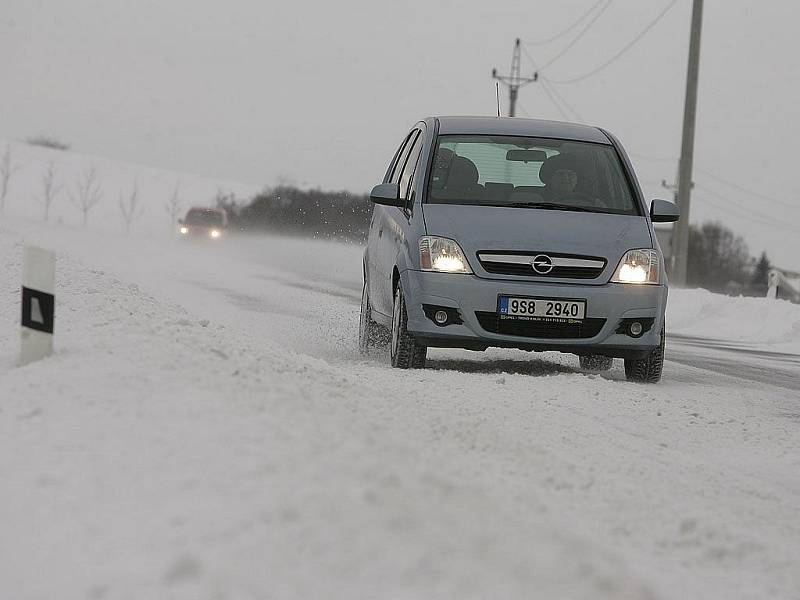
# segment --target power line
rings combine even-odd
[[[609,66],[628,51],[650,31],[677,2],[677,0],[671,0],[667,6],[635,37],[618,52],[609,59],[592,70],[579,76],[566,79],[557,80],[553,79],[548,79],[551,83],[558,84],[569,84],[577,82],[592,76]]]
[[[538,65],[530,53],[525,45],[522,45],[521,48],[525,55],[532,64],[537,71],[541,69],[539,67]]]
[[[581,116],[564,98],[558,91],[555,87],[550,84],[547,80],[542,79],[542,85],[545,89],[549,88],[551,92],[555,95],[568,110],[573,113],[577,121],[586,122]]]
[[[708,198],[704,198],[704,202],[709,205],[725,211],[728,215],[739,219],[762,224],[772,228],[777,226],[775,224],[757,219],[740,211],[731,211],[731,206],[726,206],[724,202],[721,203],[715,202]]]
[[[748,195],[753,196],[785,206],[792,208],[800,208],[800,205],[774,198],[752,190],[747,189],[736,183],[718,176],[704,169],[697,168],[698,170],[707,176],[721,183]]]
[[[525,108],[522,103],[518,100],[517,102],[517,106],[524,115],[526,117],[530,118],[530,114],[529,113]]]
[[[541,70],[545,70],[570,50],[591,28],[607,9],[611,4],[613,0],[607,0],[605,4],[601,8],[569,44],[541,67]]]
[[[559,38],[573,30],[575,28],[590,14],[601,4],[606,0],[599,0],[594,4],[574,22],[570,26],[553,36],[546,39],[533,41],[524,40],[524,43],[533,46],[545,45]]]
[[[794,231],[793,227],[787,225],[786,223],[775,220],[768,216],[758,212],[751,208],[738,203],[706,186],[698,184],[697,187],[702,190],[707,194],[724,202],[725,206],[719,206],[713,202],[709,202],[711,204],[727,210],[734,208],[734,212],[738,211],[740,217],[760,223],[769,226]]]
[[[552,85],[549,85],[542,77],[541,81],[543,89],[551,101],[556,107],[561,115],[568,120],[585,121],[576,110],[572,108],[568,102],[563,97]],[[522,50],[527,58],[533,65],[537,72],[540,68],[526,47],[522,45]],[[575,116],[569,116],[568,112]]]
[[[697,167],[697,171],[718,182],[749,196],[752,196],[790,208],[800,208],[800,204],[775,198],[753,190],[746,188],[735,182],[724,178],[706,169]],[[629,153],[630,156],[642,160],[657,162],[663,162],[678,163],[678,159],[673,157],[658,157],[633,153]]]
[[[568,120],[572,120],[572,117],[569,116],[562,107],[560,103],[556,99],[551,90],[547,87],[543,85],[542,88],[551,101],[555,106],[564,119]]]

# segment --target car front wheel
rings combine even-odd
[[[394,298],[391,338],[391,363],[392,367],[407,369],[408,368],[424,368],[427,354],[427,347],[417,343],[413,337],[407,330],[407,309],[401,285],[398,283]]]
[[[662,327],[660,345],[650,352],[645,358],[639,359],[627,359],[624,361],[626,377],[629,381],[634,381],[646,383],[657,383],[661,378],[663,366],[665,343],[665,332]]]

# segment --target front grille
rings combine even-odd
[[[601,257],[525,252],[489,252],[483,251],[478,253],[478,260],[485,271],[494,274],[530,277],[577,279],[595,279],[602,273],[607,261]],[[532,265],[533,259],[544,256],[553,263],[552,270],[546,273],[537,272]]]
[[[599,334],[607,319],[599,318],[588,318],[578,322],[559,322],[531,321],[515,319],[499,319],[497,312],[475,311],[476,316],[482,328],[489,332],[498,334],[545,339],[578,339],[591,338]]]

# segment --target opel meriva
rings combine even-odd
[[[577,354],[582,368],[594,371],[609,369],[615,356],[623,359],[628,380],[658,382],[662,373],[667,286],[663,258],[651,223],[677,221],[678,209],[670,202],[656,199],[647,207],[626,153],[613,135],[599,128],[567,123],[503,117],[437,117],[418,122],[404,139],[390,163],[383,180],[371,193],[374,209],[364,256],[359,346],[363,353],[381,340],[389,340],[392,366],[424,368],[428,347],[449,347],[482,350],[492,346],[538,351],[552,350]]]

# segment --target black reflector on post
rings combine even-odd
[[[39,331],[52,334],[54,330],[54,295],[44,292],[25,287],[22,287],[22,326]]]

